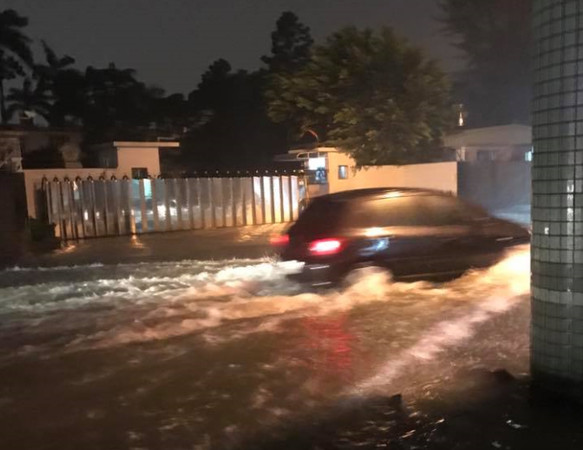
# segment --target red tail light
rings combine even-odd
[[[288,244],[290,239],[288,234],[283,234],[285,235],[281,235],[271,236],[270,241],[271,245],[276,246],[284,246]]]
[[[315,255],[330,255],[338,253],[342,248],[343,244],[341,240],[333,238],[323,239],[313,241],[309,244],[308,248],[311,253]]]

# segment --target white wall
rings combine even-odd
[[[396,166],[367,166],[356,170],[354,160],[346,154],[337,152],[329,152],[327,164],[329,187],[329,193],[337,192],[354,189],[378,187],[415,187],[440,190],[457,194],[457,165],[456,161]],[[348,166],[348,179],[338,179],[338,168],[341,164]]]
[[[124,147],[122,148],[118,148],[118,163],[117,172],[130,178],[132,177],[132,168],[147,168],[149,177],[157,177],[160,173],[159,149],[150,147],[132,147],[130,148]]]

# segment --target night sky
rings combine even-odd
[[[303,23],[308,25],[316,42],[323,40],[327,35],[345,25],[368,27],[390,26],[416,44],[426,49],[427,53],[443,62],[443,67],[449,71],[459,69],[462,64],[455,51],[440,33],[441,25],[436,19],[439,13],[435,0],[132,0],[0,0],[0,9],[12,8],[29,18],[28,35],[34,39],[44,39],[61,55],[65,53],[76,58],[78,68],[93,65],[100,68],[114,61],[120,69],[130,67],[138,70],[138,78],[150,84],[156,84],[171,92],[190,92],[199,83],[202,72],[215,60],[222,57],[228,60],[235,69],[257,69],[261,64],[259,57],[270,52],[270,35],[280,14],[287,10],[295,12]]]

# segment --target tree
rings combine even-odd
[[[445,31],[456,40],[455,44],[464,54],[468,63],[468,69],[461,77],[458,93],[460,100],[465,102],[470,115],[469,119],[473,124],[488,125],[513,122],[525,122],[529,120],[529,112],[531,88],[531,20],[532,0],[440,0],[440,6],[444,14],[442,19],[445,25]]]
[[[116,139],[135,139],[140,138],[144,128],[148,126],[151,116],[152,95],[159,92],[149,90],[145,84],[137,80],[133,69],[119,69],[111,62],[108,67],[102,69],[91,67],[87,68],[84,75],[85,104],[83,114],[83,121],[87,142],[101,142]]]
[[[273,123],[267,115],[264,94],[266,82],[266,74],[263,70],[251,73],[244,71],[233,72],[229,63],[222,58],[213,63],[203,75],[197,89],[189,95],[189,106],[191,121],[190,129],[182,141],[181,148],[185,163],[195,169],[238,168],[249,168],[259,165],[273,165],[273,155],[285,151],[285,134],[281,127]]]
[[[37,115],[41,116],[45,120],[48,118],[51,106],[51,101],[50,97],[42,86],[38,82],[35,87],[29,78],[25,78],[23,82],[22,88],[11,88],[9,94],[5,97],[9,105],[6,111],[7,117],[10,118],[16,113],[20,113],[21,117],[28,117],[32,118]]]
[[[65,55],[61,57],[57,56],[56,52],[43,40],[41,42],[45,58],[45,64],[36,64],[34,67],[34,71],[39,81],[39,83],[44,85],[48,88],[50,88],[59,74],[61,72],[70,68],[75,63],[75,59],[71,56]]]
[[[229,92],[232,81],[232,68],[229,62],[221,58],[212,63],[202,75],[201,80],[196,90],[190,93],[189,100],[195,109],[202,110],[211,110],[224,109],[228,105],[232,105],[231,92]]]
[[[271,34],[271,56],[262,56],[262,60],[268,67],[268,72],[265,77],[265,86],[264,91],[269,92],[277,89],[277,83],[278,77],[288,75],[300,69],[309,61],[310,53],[313,43],[309,27],[301,23],[298,17],[293,13],[288,11],[283,13],[276,22],[276,29]],[[298,141],[296,134],[298,124],[290,120],[283,120],[279,123],[283,134],[285,133],[288,148],[290,144]]]
[[[276,23],[276,29],[271,35],[271,56],[262,56],[262,60],[268,67],[270,72],[293,71],[303,66],[309,58],[309,53],[313,43],[309,27],[301,23],[296,15],[292,12],[287,11],[282,14]]]
[[[26,36],[22,30],[28,25],[28,19],[21,16],[13,10],[9,9],[0,12],[0,111],[2,123],[6,123],[8,119],[5,96],[5,82],[25,74],[25,67],[31,67],[33,59],[30,47],[30,39]]]
[[[311,130],[317,134],[321,143],[337,146],[351,155],[359,165],[400,164],[432,160],[441,143],[442,134],[454,120],[446,77],[433,61],[427,60],[420,51],[394,35],[390,29],[385,28],[376,34],[370,30],[361,31],[352,27],[335,33],[322,45],[314,47],[310,61],[295,73],[278,75],[272,89],[268,92],[270,117],[277,122],[296,122],[302,131]]]
[[[46,62],[34,65],[34,71],[40,87],[50,93],[52,103],[47,120],[53,126],[63,126],[72,121],[80,121],[83,115],[85,87],[83,76],[80,72],[72,67],[75,62],[74,58],[68,55],[58,56],[54,50],[43,40],[42,45]]]

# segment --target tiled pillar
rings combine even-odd
[[[532,319],[531,354],[533,381],[538,386],[583,398],[583,1],[571,0],[534,0],[534,81],[533,128],[534,153],[533,158],[533,192],[532,215],[533,225],[532,260]]]

